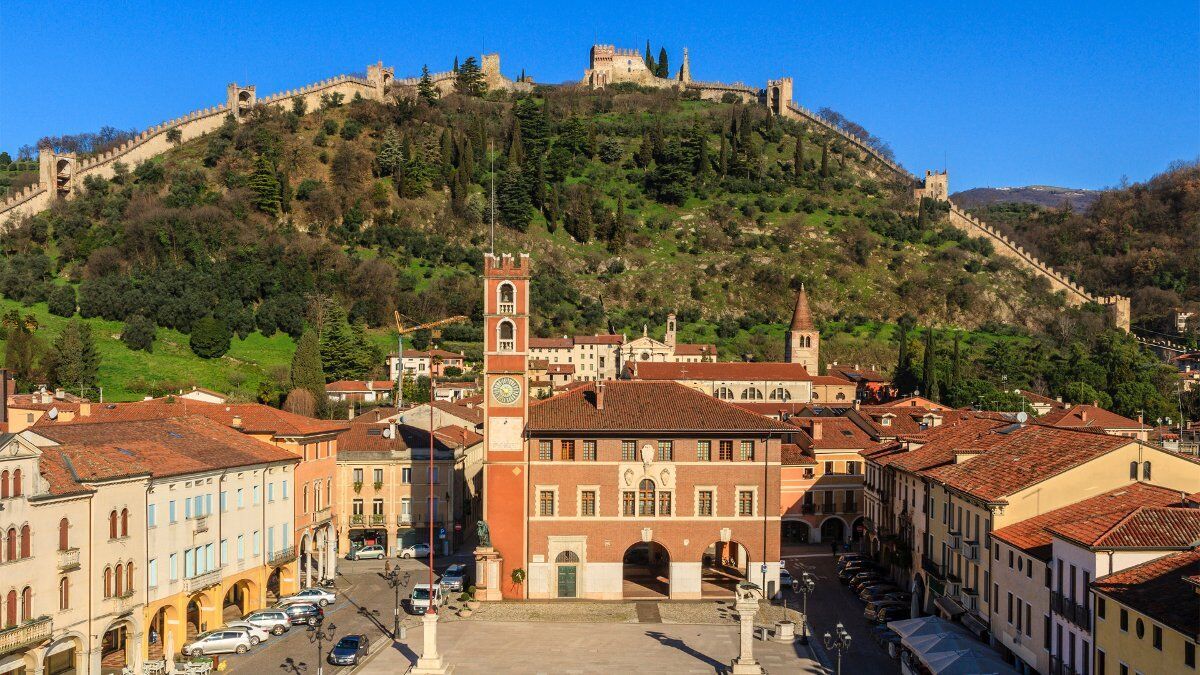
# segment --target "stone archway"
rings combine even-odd
[[[820,527],[821,539],[822,542],[835,542],[840,544],[846,539],[846,523],[839,517],[833,516],[823,521]]]
[[[132,615],[115,619],[101,635],[99,655],[99,671],[93,672],[114,672],[119,673],[124,668],[137,669],[140,662],[139,635],[138,625]]]
[[[638,542],[627,548],[623,556],[622,565],[623,595],[626,599],[633,598],[642,598],[663,599],[670,596],[670,555],[666,548],[656,542]]]
[[[926,615],[924,603],[925,589],[925,583],[923,577],[918,574],[913,580],[911,589],[912,597],[910,610],[912,618],[916,618]]]
[[[750,562],[748,549],[743,545],[734,541],[715,541],[704,550],[701,562],[701,597],[733,597],[737,584],[748,579]]]
[[[274,602],[278,601],[281,596],[281,580],[282,574],[280,566],[272,569],[266,583],[266,599],[269,604],[273,604]]]
[[[861,541],[866,531],[865,526],[865,521],[864,517],[860,516],[853,521],[850,532],[851,541],[857,543]]]
[[[65,675],[85,672],[88,664],[83,660],[87,657],[84,652],[84,641],[82,636],[72,633],[59,638],[47,646],[42,655],[42,675]]]
[[[150,621],[146,637],[148,659],[155,660],[174,655],[182,646],[181,641],[186,636],[180,633],[182,627],[179,620],[179,612],[176,606],[168,604],[161,607],[156,611]]]
[[[258,585],[247,579],[241,579],[230,585],[224,596],[222,606],[222,617],[224,622],[235,621],[257,608],[259,604],[258,599],[259,594]]]
[[[299,582],[303,588],[311,587],[312,583],[313,564],[314,562],[311,557],[313,546],[311,533],[305,532],[300,541],[298,552],[298,564],[297,571],[300,577]]]
[[[14,653],[0,658],[0,675],[31,675],[42,672],[39,666],[38,659],[39,655],[34,649],[23,653]]]
[[[808,522],[801,520],[784,520],[781,524],[781,533],[784,544],[805,544],[809,543],[811,535],[811,527]]]
[[[185,619],[185,629],[184,642],[190,642],[199,634],[212,628],[210,618],[213,608],[213,602],[203,593],[198,593],[189,598],[186,606]]]

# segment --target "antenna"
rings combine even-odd
[[[490,251],[493,257],[495,253],[495,198],[494,175],[494,157],[493,142],[489,138],[489,169],[490,213]]]

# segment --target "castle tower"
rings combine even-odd
[[[685,85],[691,82],[690,63],[688,49],[684,46],[682,61],[679,72],[678,77],[679,82]]]
[[[766,88],[766,104],[770,112],[777,115],[783,115],[787,109],[787,105],[793,99],[793,82],[791,77],[786,77],[775,80],[768,80]]]
[[[234,81],[227,86],[227,103],[230,113],[240,119],[242,115],[250,111],[256,103],[255,85],[249,85],[241,87]]]
[[[76,191],[79,186],[79,180],[76,173],[77,165],[77,158],[75,152],[65,153],[57,153],[51,146],[40,146],[38,155],[39,165],[39,183],[46,186],[52,190],[51,195],[65,197],[69,196]]]
[[[801,363],[812,374],[817,374],[819,365],[819,348],[820,336],[813,321],[805,288],[802,284],[797,296],[791,324],[785,346],[785,361],[792,363]]]
[[[530,263],[527,253],[519,256],[486,254],[484,270],[484,432],[485,442],[484,477],[484,518],[490,530],[491,546],[476,549],[477,577],[483,600],[499,600],[505,597],[521,598],[524,585],[516,587],[509,581],[512,570],[528,568],[525,558],[529,498],[526,473],[527,451],[523,437],[528,411],[527,359]]]
[[[677,325],[675,312],[668,314],[665,334],[664,343],[672,348],[674,348],[676,344],[676,327]]]
[[[944,170],[939,172],[926,170],[921,186],[914,188],[914,198],[918,200],[926,197],[940,201],[946,201],[949,199],[948,184],[948,171]]]
[[[384,67],[381,60],[374,64],[367,65],[367,81],[373,87],[375,91],[374,95],[377,100],[384,101],[387,86],[391,83],[394,78],[394,67]]]

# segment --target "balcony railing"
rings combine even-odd
[[[64,572],[74,570],[80,568],[80,550],[77,548],[71,548],[58,551],[57,555],[58,563],[58,570]]]
[[[854,514],[858,513],[859,507],[858,502],[846,502],[843,507],[843,513],[848,514]]]
[[[193,519],[193,530],[194,534],[202,533],[207,531],[209,526],[208,516],[199,516]]]
[[[349,516],[349,522],[351,526],[358,525],[364,525],[366,522],[366,516],[363,514],[353,514]]]
[[[801,513],[805,515],[810,515],[814,514],[816,508],[814,504],[802,504],[801,509]]]
[[[1052,591],[1051,596],[1051,609],[1069,622],[1088,632],[1091,627],[1090,609],[1086,606],[1078,603],[1057,591]]]
[[[499,342],[499,352],[510,352],[515,351],[515,340],[511,340],[501,339]]]
[[[940,580],[945,580],[947,575],[946,566],[935,562],[926,556],[922,556],[922,569],[929,574]]]
[[[52,633],[52,619],[48,617],[40,617],[20,625],[5,629],[0,631],[0,656],[20,651],[49,639]]]
[[[381,526],[386,525],[386,514],[371,514],[370,519],[370,524],[373,526]]]
[[[119,594],[112,597],[115,607],[116,613],[123,613],[132,609],[139,604],[135,596],[135,591],[132,589],[128,589]]]
[[[412,524],[412,516],[404,514],[398,514],[396,517],[397,525],[406,526]]]
[[[507,302],[499,302],[499,312],[502,314],[508,314],[510,315],[515,313],[515,303]]]
[[[313,515],[313,524],[316,525],[322,524],[332,519],[332,514],[331,507],[327,506],[315,511]]]
[[[297,556],[296,550],[294,546],[290,546],[278,551],[268,554],[268,565],[275,566],[285,564],[295,560]]]
[[[193,593],[219,584],[221,580],[221,569],[218,568],[197,576],[183,579],[183,591],[186,593]]]

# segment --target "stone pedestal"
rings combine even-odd
[[[740,626],[739,656],[732,661],[731,675],[765,675],[765,670],[758,664],[753,655],[753,631],[755,618],[759,607],[757,597],[751,597],[752,593],[740,593],[735,605],[735,610],[738,615]]]
[[[453,667],[445,663],[438,650],[437,643],[437,634],[438,614],[426,614],[422,617],[423,631],[423,652],[416,664],[407,671],[409,675],[447,675],[453,672]]]
[[[475,549],[476,567],[476,599],[482,601],[502,601],[502,589],[500,576],[502,558],[492,547],[479,547]]]
[[[786,620],[777,622],[774,638],[775,641],[785,643],[792,643],[795,639],[795,623]]]

